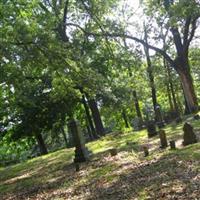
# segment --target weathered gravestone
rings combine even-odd
[[[197,139],[195,134],[193,130],[193,128],[190,124],[186,122],[184,125],[183,129],[184,133],[183,138],[183,143],[184,147],[186,145],[192,144],[197,142]]]
[[[168,143],[170,143],[170,147],[172,150],[176,149],[176,144],[174,140],[172,140]]]
[[[143,148],[144,155],[145,157],[149,156],[149,151],[147,146],[143,146],[142,148]]]
[[[154,136],[157,135],[156,126],[154,122],[153,121],[149,121],[147,124],[147,128],[148,136],[149,138]]]
[[[75,154],[74,163],[84,162],[88,160],[89,158],[89,153],[86,147],[85,146],[85,142],[83,134],[82,136],[81,128],[79,122],[75,120],[71,120],[70,122],[69,120],[68,127],[69,133],[72,135],[75,147]]]
[[[166,148],[168,145],[165,131],[164,130],[160,130],[159,132],[159,136],[161,145],[160,147],[162,148]]]
[[[116,148],[111,149],[109,150],[110,152],[110,154],[112,157],[117,155],[117,153],[118,153]]]

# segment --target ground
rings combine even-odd
[[[74,149],[65,149],[43,156],[32,159],[22,163],[4,168],[0,168],[0,200],[19,199],[19,200],[28,199],[42,199],[63,200],[67,199],[72,200],[78,199],[85,200],[107,200],[111,199],[115,200],[132,199],[138,200],[147,199],[159,199],[163,200],[170,199],[186,199],[199,199],[200,193],[200,143],[195,144],[184,147],[181,145],[183,132],[182,131],[183,123],[168,125],[165,129],[168,140],[175,139],[178,147],[177,150],[163,149],[159,149],[159,139],[157,136],[148,140],[146,130],[135,132],[131,131],[127,132],[116,132],[108,135],[99,140],[86,144],[93,153],[91,161],[80,165],[80,171],[76,172],[72,161]],[[186,119],[195,126],[195,131],[199,138],[200,121],[193,121],[191,117]],[[141,146],[145,144],[149,146],[150,150],[150,155],[144,158]],[[117,148],[119,153],[115,156],[111,157],[108,150],[113,147]]]

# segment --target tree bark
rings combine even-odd
[[[133,97],[136,111],[137,115],[137,116],[142,122],[143,120],[140,108],[137,95],[136,91],[133,91]]]
[[[123,119],[124,119],[126,129],[127,128],[129,128],[129,125],[126,113],[124,109],[123,108],[122,115]]]
[[[99,135],[104,136],[105,134],[104,128],[103,125],[99,111],[99,109],[98,109],[96,101],[93,99],[89,99],[88,97],[88,102],[90,109],[92,113],[92,115],[94,122],[96,130],[96,133]]]
[[[61,130],[62,136],[63,134],[63,139],[64,139],[66,147],[68,147],[68,142],[65,131],[64,132],[64,127],[62,127]]]
[[[156,90],[154,79],[154,77],[152,69],[152,65],[149,53],[149,48],[148,46],[144,46],[145,56],[146,54],[147,66],[147,71],[149,78],[149,79],[151,90],[152,99],[153,105],[155,116],[155,121],[160,122],[162,122],[162,118],[160,110],[157,109],[158,103],[157,101]],[[144,25],[145,39],[144,37],[145,43],[149,44],[148,43],[148,39],[146,27]]]
[[[184,94],[185,98],[189,113],[197,112],[198,110],[198,103],[196,95],[194,88],[193,81],[189,68],[189,66],[186,66],[184,69],[180,70],[178,69],[177,71],[179,75],[181,81]]]
[[[174,107],[172,100],[171,92],[170,89],[169,82],[166,83],[167,90],[167,94],[169,103],[170,109],[171,112],[175,110]]]
[[[169,103],[173,105],[170,105],[171,111],[175,111],[178,115],[178,117],[180,113],[179,110],[177,102],[175,93],[173,84],[171,74],[171,70],[169,66],[169,65],[165,59],[164,60],[164,66],[166,67],[167,71],[168,81],[167,85],[167,89],[169,94],[168,95],[170,99],[168,100],[172,102]]]
[[[85,96],[86,95],[82,94],[82,102],[84,106],[86,115],[87,116],[87,120],[89,124],[90,129],[92,136],[91,140],[92,139],[97,139],[98,138],[98,134],[97,136],[96,131],[94,127],[92,119],[90,113],[88,106],[86,101]]]
[[[171,94],[172,94],[172,98],[175,111],[179,114],[180,114],[179,108],[176,98],[174,87],[171,79],[169,83]]]
[[[44,155],[48,153],[47,149],[45,144],[41,133],[37,133],[36,135],[35,133],[35,138],[36,138],[40,151],[41,155]]]

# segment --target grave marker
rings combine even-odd
[[[164,130],[160,130],[159,132],[159,136],[161,145],[161,148],[166,148],[168,145],[165,131]]]
[[[75,154],[74,163],[84,162],[88,160],[89,158],[88,151],[85,146],[85,140],[83,134],[82,136],[81,128],[79,122],[75,120],[70,120],[68,124],[68,129],[71,134],[72,135],[75,147]]]
[[[183,144],[184,146],[198,142],[197,141],[197,139],[195,134],[193,130],[193,128],[190,124],[186,122],[184,125],[183,129],[184,133],[183,138]]]

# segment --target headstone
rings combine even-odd
[[[147,128],[148,136],[149,138],[154,136],[157,135],[156,126],[154,122],[153,121],[149,121],[147,124]]]
[[[149,154],[148,147],[147,146],[143,146],[144,157],[145,156],[146,158]]]
[[[172,150],[176,149],[176,145],[174,140],[172,140],[168,143],[170,143],[170,147]]]
[[[115,148],[111,149],[110,150],[110,155],[112,156],[116,156],[117,154],[117,149]]]
[[[70,122],[69,120],[68,127],[69,132],[73,137],[73,139],[75,147],[75,154],[74,163],[84,162],[88,160],[89,158],[88,151],[86,147],[85,146],[85,142],[83,134],[82,136],[81,128],[79,122],[75,120],[71,120]]]
[[[197,139],[195,134],[193,130],[193,128],[190,124],[186,122],[184,125],[183,129],[184,133],[183,138],[183,143],[184,147],[186,145],[192,144],[197,142]]]
[[[193,119],[195,120],[199,120],[200,118],[200,116],[198,114],[194,116]]]
[[[164,130],[160,130],[159,132],[159,136],[161,145],[160,147],[162,148],[166,148],[168,146],[167,141],[166,134]]]

